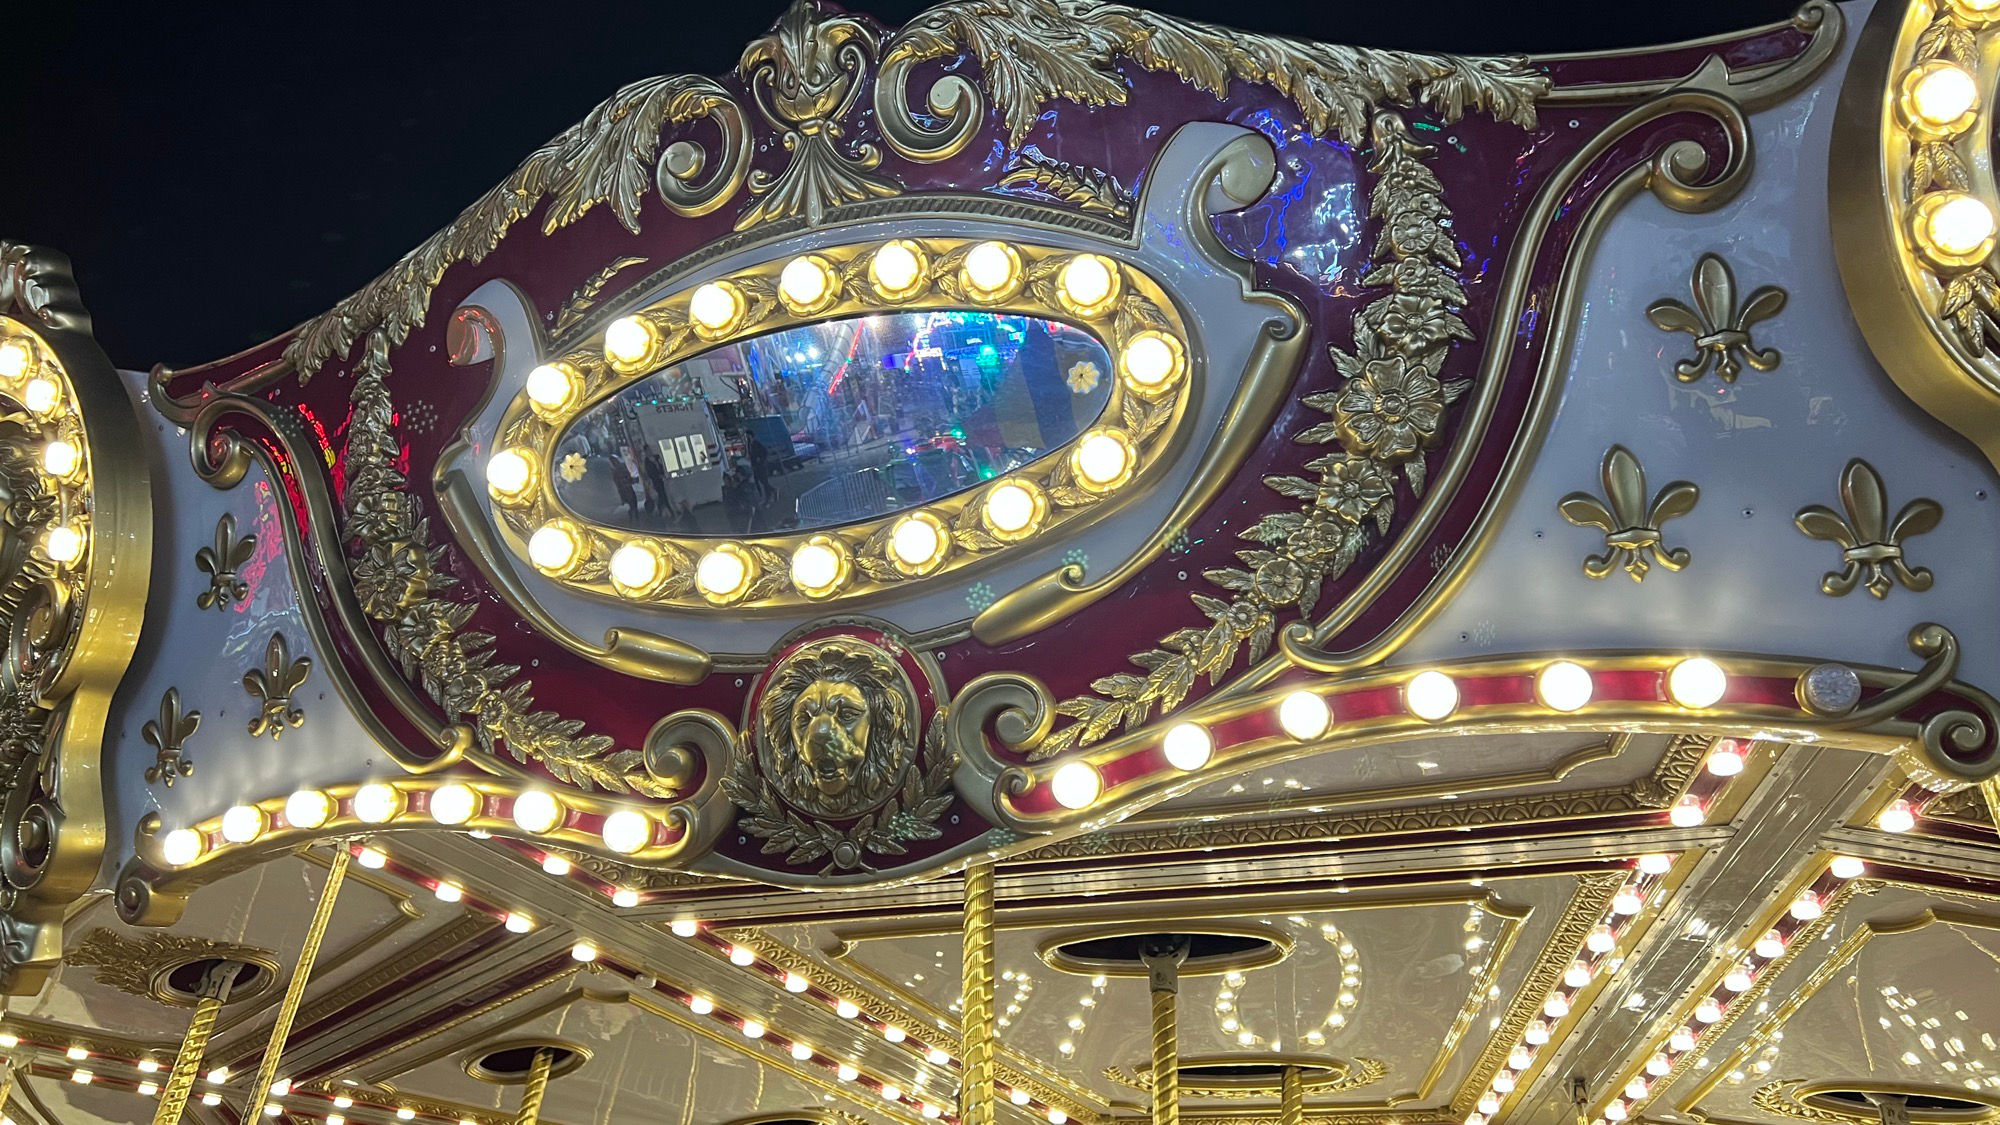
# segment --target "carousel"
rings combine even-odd
[[[1790,1125],[1992,1125],[2000,1120],[2000,189],[1994,173],[2000,0],[1811,0],[1787,23],[1635,53],[1484,58],[1365,49],[1239,32],[1101,0],[948,0],[898,29],[819,0],[798,0],[721,75],[655,77],[620,89],[363,289],[276,340],[194,368],[117,371],[102,352],[64,256],[0,243],[0,1090],[12,1125],[643,1125]]]

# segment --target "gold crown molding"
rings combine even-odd
[[[1702,76],[1712,56],[1740,41],[1788,29],[1810,35],[1806,48],[1797,55],[1767,63],[1750,65],[1731,70],[1729,94],[1747,109],[1761,109],[1796,93],[1828,63],[1843,41],[1844,21],[1834,0],[1805,0],[1789,20],[1670,44],[1604,51],[1537,54],[1532,60],[1539,64],[1574,59],[1597,61],[1624,57],[1655,56],[1665,53],[1694,53],[1709,48],[1700,65],[1683,75],[1635,82],[1557,85],[1541,98],[1544,104],[1617,102],[1655,96]]]
[[[1296,1066],[1307,1072],[1301,1082],[1304,1094],[1329,1094],[1372,1085],[1387,1075],[1387,1066],[1380,1060],[1366,1057],[1352,1060],[1307,1056],[1278,1056],[1262,1054],[1183,1058],[1180,1063],[1184,1072],[1188,1067],[1235,1063],[1252,1063],[1277,1066]],[[1220,1100],[1277,1100],[1281,1095],[1281,1084],[1260,1079],[1229,1079],[1205,1078],[1182,1073],[1177,1084],[1184,1097]],[[1104,1077],[1115,1084],[1150,1094],[1154,1086],[1150,1068],[1113,1066],[1104,1068]]]
[[[101,1029],[79,1029],[61,1022],[28,1016],[15,1012],[8,1012],[0,1016],[0,1030],[18,1036],[23,1042],[82,1047],[94,1055],[131,1058],[153,1057],[171,1063],[178,1040],[129,1038],[106,1033]]]
[[[1985,254],[1943,266],[1930,263],[1911,226],[1923,198],[1945,198],[1934,186],[1969,194],[1992,212],[2000,203],[1990,166],[1991,108],[2000,79],[2000,39],[1986,26],[1962,19],[1949,6],[1918,0],[1891,0],[1876,5],[1860,34],[1840,94],[1829,156],[1828,185],[1831,233],[1849,306],[1873,354],[1895,384],[1937,421],[1971,441],[1995,467],[2000,467],[2000,357],[1994,351],[2000,282]],[[1904,72],[1928,60],[1969,68],[1979,89],[1969,124],[1934,135],[1917,133],[1901,107]]]
[[[0,626],[6,641],[0,697],[0,984],[9,992],[34,993],[62,956],[62,922],[71,906],[94,883],[107,843],[101,761],[111,698],[135,650],[152,577],[152,501],[149,472],[132,405],[114,369],[94,339],[67,258],[38,248],[0,241],[0,395],[6,398],[8,439],[0,473],[10,503],[7,541],[0,553]]]
[[[65,963],[93,968],[96,982],[130,995],[149,998],[168,1005],[193,1006],[196,996],[173,993],[166,984],[170,972],[191,962],[212,959],[239,961],[261,967],[266,973],[259,990],[244,990],[231,996],[231,1001],[246,999],[277,980],[282,972],[274,951],[193,936],[153,932],[133,939],[103,927],[85,934],[79,942],[65,953]]]
[[[1938,924],[2000,931],[2000,918],[1934,907],[1891,922],[1863,921],[1832,950],[1819,955],[1821,959],[1783,1001],[1773,1006],[1718,1067],[1714,1067],[1678,1101],[1683,1111],[1698,1108],[1732,1072],[1759,1050],[1813,997],[1846,974],[1863,951],[1878,938],[1910,934]],[[1834,924],[1830,919],[1853,903],[1855,895],[1872,895],[1891,889],[1936,893],[1936,889],[1909,881],[1869,879],[1844,885],[1830,901],[1814,939]],[[1954,889],[1951,896],[1989,905],[2000,903],[2000,897]],[[1775,962],[1759,977],[1774,980],[1791,964],[1792,949],[1788,948],[1784,963]],[[1789,946],[1803,949],[1808,935],[1800,934]],[[1962,1089],[1951,1096],[1976,1097]],[[1912,1121],[1929,1120],[1913,1112]],[[1832,1113],[1820,1106],[1815,1112]],[[1658,1088],[1667,1089],[1665,1078]],[[1843,895],[1852,886],[1855,892]]]
[[[1850,1082],[1814,1082],[1792,1079],[1768,1083],[1755,1090],[1750,1100],[1755,1107],[1778,1117],[1827,1125],[1881,1125],[1882,1114],[1857,1109],[1843,1112],[1813,1100],[1816,1094],[1829,1090],[1837,1090],[1909,1096],[1938,1096],[1979,1103],[1982,1109],[1949,1113],[1911,1108],[1907,1111],[1909,1121],[1923,1125],[1983,1125],[2000,1119],[2000,1103],[1991,1095],[1962,1086],[1929,1086],[1900,1083],[1882,1083],[1862,1079]]]

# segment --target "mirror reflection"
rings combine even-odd
[[[1078,327],[1034,317],[967,310],[924,310],[856,317],[803,326],[718,347],[642,378],[581,414],[561,436],[554,461],[556,494],[574,513],[602,525],[691,536],[740,536],[820,528],[884,516],[977,486],[1071,441],[1096,421],[1110,399],[1113,365],[1102,343]]]

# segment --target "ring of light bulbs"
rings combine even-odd
[[[36,466],[48,496],[54,500],[55,512],[32,550],[59,570],[80,573],[87,569],[91,542],[91,474],[84,425],[67,375],[52,349],[26,325],[12,318],[0,316],[0,394],[18,404],[20,421],[28,429],[37,448]]]
[[[1941,283],[1986,262],[2000,243],[2000,217],[1996,217],[1994,202],[1967,184],[1916,183],[1906,171],[1901,180],[1906,184],[1901,235],[1917,263]],[[1964,60],[1951,55],[1925,57],[1920,48],[1893,78],[1891,95],[1895,121],[1911,150],[1934,144],[1954,146],[1974,132],[1982,119],[1981,78],[1972,61],[1979,51]],[[1944,0],[1936,5],[1935,19],[1947,20],[1966,32],[1983,33],[2000,21],[2000,0]],[[1912,153],[1895,153],[1892,163],[1909,164]]]
[[[511,548],[538,572],[585,592],[627,603],[707,607],[825,602],[941,575],[1026,545],[1134,487],[1172,446],[1195,380],[1184,324],[1162,287],[1135,267],[1102,254],[1005,240],[903,239],[828,248],[735,271],[617,319],[584,345],[533,368],[504,414],[483,475]],[[815,532],[729,540],[650,535],[598,525],[565,507],[556,493],[555,451],[564,428],[584,411],[672,363],[735,340],[825,320],[892,310],[967,308],[1036,316],[1080,326],[1105,345],[1115,371],[1112,394],[1097,422],[1065,444],[989,483],[874,520]],[[1133,433],[1128,397],[1166,410],[1167,422]],[[978,551],[965,545],[985,535]]]

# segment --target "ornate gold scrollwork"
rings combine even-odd
[[[782,146],[791,154],[788,165],[775,176],[760,169],[751,172],[748,183],[752,195],[763,197],[740,215],[735,227],[741,230],[772,219],[800,216],[816,227],[831,206],[900,194],[901,185],[873,173],[883,157],[878,146],[863,140],[843,144],[847,119],[863,90],[863,76],[880,48],[876,34],[864,21],[847,15],[824,19],[812,0],[796,0],[781,16],[772,33],[750,44],[738,65],[762,114],[785,129]]]
[[[1586,556],[1582,570],[1587,577],[1601,580],[1621,565],[1636,583],[1644,579],[1653,562],[1677,572],[1690,563],[1692,554],[1686,547],[1668,548],[1660,527],[1668,520],[1691,512],[1699,499],[1699,488],[1688,481],[1670,481],[1647,502],[1644,471],[1637,458],[1621,445],[1611,446],[1600,467],[1605,500],[1583,492],[1569,493],[1557,505],[1565,519],[1576,526],[1600,528],[1605,534],[1605,554]]]
[[[1017,158],[1017,164],[1001,175],[996,185],[1003,187],[1026,187],[1088,211],[1105,214],[1116,220],[1130,220],[1136,200],[1114,176],[1098,169],[1048,158],[1025,150]]]
[[[1690,279],[1693,306],[1672,298],[1663,298],[1647,308],[1647,316],[1658,329],[1670,332],[1684,332],[1694,337],[1695,356],[1675,362],[1675,376],[1681,383],[1694,383],[1712,370],[1727,383],[1734,383],[1744,364],[1763,373],[1777,368],[1781,357],[1776,349],[1756,349],[1749,331],[1752,326],[1776,315],[1785,305],[1788,296],[1782,288],[1766,285],[1752,292],[1739,308],[1736,303],[1736,282],[1732,269],[1718,254],[1706,253],[1698,260]]]
[[[156,749],[156,762],[145,770],[144,776],[148,783],[158,783],[171,788],[177,779],[192,776],[196,765],[184,752],[185,743],[197,730],[201,721],[201,712],[193,710],[183,711],[177,688],[169,687],[163,695],[158,719],[146,721],[141,730],[142,739]]]
[[[259,702],[260,710],[247,724],[248,733],[254,738],[268,733],[275,739],[281,738],[285,726],[301,728],[306,720],[303,710],[295,705],[292,698],[310,674],[312,663],[310,657],[292,658],[288,644],[282,633],[274,632],[266,644],[264,668],[252,668],[244,674],[243,681],[246,691]]]
[[[1826,573],[1819,584],[1823,594],[1842,597],[1860,585],[1878,600],[1884,598],[1897,583],[1916,593],[1930,589],[1935,577],[1927,567],[1910,568],[1904,557],[1904,539],[1936,529],[1944,512],[1938,501],[1923,497],[1908,502],[1890,521],[1885,487],[1879,473],[1867,462],[1858,458],[1850,460],[1841,474],[1840,495],[1846,519],[1823,505],[1810,505],[1798,511],[1794,524],[1809,537],[1835,542],[1842,548],[1843,570]]]
[[[560,336],[581,321],[595,304],[605,288],[616,275],[634,266],[643,264],[648,260],[642,257],[627,256],[616,259],[580,286],[558,311],[551,330],[554,335]]]

